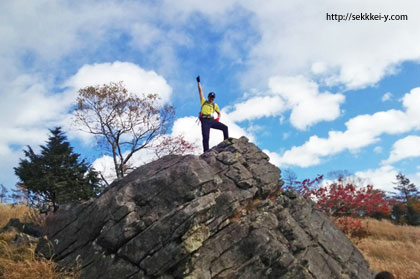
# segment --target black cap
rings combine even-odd
[[[208,98],[212,98],[210,97],[215,98],[215,96],[216,96],[214,92],[210,92],[208,95]]]

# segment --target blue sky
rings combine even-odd
[[[150,1],[124,0],[89,1],[6,0],[0,2],[0,61],[2,66],[0,70],[0,182],[10,188],[17,182],[13,169],[23,156],[22,150],[27,144],[36,147],[46,142],[49,127],[63,126],[72,146],[104,173],[109,172],[109,158],[96,148],[94,139],[74,128],[70,110],[80,87],[122,81],[132,93],[158,92],[163,103],[175,105],[177,118],[171,130],[172,136],[181,135],[201,147],[200,127],[195,124],[199,103],[195,77],[201,75],[204,92],[216,91],[216,101],[222,109],[222,121],[229,126],[231,137],[247,136],[270,156],[272,162],[282,169],[291,168],[301,179],[342,169],[384,190],[391,190],[397,173],[402,172],[420,186],[420,18],[418,1],[363,0],[343,1],[324,0],[298,1]],[[326,21],[326,14],[347,12],[398,15],[408,15],[408,21]],[[143,152],[132,160],[135,165],[151,159],[151,154]],[[212,132],[211,146],[222,140],[222,133]]]

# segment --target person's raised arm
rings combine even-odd
[[[204,99],[201,86],[200,80],[200,76],[197,76],[196,80],[197,80],[198,87],[200,99],[200,103],[202,99]]]

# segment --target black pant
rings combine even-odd
[[[211,118],[200,118],[201,122],[202,131],[203,143],[203,148],[205,153],[209,148],[209,140],[210,130],[211,128],[221,130],[223,131],[224,139],[226,139],[229,137],[228,134],[228,128],[226,125]]]

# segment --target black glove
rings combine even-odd
[[[198,77],[196,79],[199,84],[200,81],[200,76],[196,76]]]

